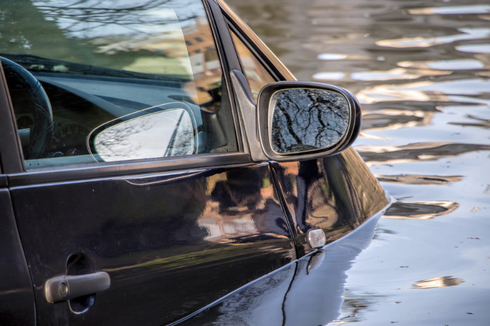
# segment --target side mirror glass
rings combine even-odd
[[[348,129],[350,112],[348,101],[342,94],[329,90],[309,88],[295,88],[276,91],[271,99],[269,109],[272,116],[269,120],[269,136],[273,152],[280,154],[294,154],[330,148],[338,143],[344,136]]]
[[[306,159],[337,154],[351,145],[359,133],[361,122],[361,108],[353,95],[344,89],[329,85],[304,82],[279,82],[266,85],[260,92],[258,102],[258,116],[260,140],[265,153],[270,159],[281,161],[296,159]]]

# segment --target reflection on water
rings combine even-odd
[[[472,53],[490,53],[490,44],[472,44],[468,45],[464,45],[458,46],[456,48],[458,51]]]
[[[345,77],[345,73],[341,72],[321,72],[313,75],[312,79],[323,80],[339,80],[344,78]]]
[[[448,176],[426,175],[408,175],[402,174],[404,175],[376,175],[377,179],[381,182],[390,182],[406,184],[431,185],[446,184],[452,182],[461,181],[462,177],[460,176]]]
[[[376,71],[353,73],[351,74],[351,78],[355,80],[381,80],[404,79],[416,79],[422,76],[433,75],[440,75],[449,74],[449,72],[433,71],[423,71],[409,72],[408,70],[401,68],[396,68],[386,71]]]
[[[343,54],[325,53],[321,53],[323,54],[319,54],[317,58],[320,60],[341,60],[347,58],[347,55]]]
[[[460,6],[433,7],[423,8],[417,8],[408,10],[410,14],[429,14],[448,15],[452,15],[475,14],[481,14],[490,12],[490,5],[462,5]]]
[[[400,68],[396,68],[386,71],[379,71],[357,72],[352,73],[349,77],[353,80],[363,80],[367,81],[372,80],[394,80],[398,79],[403,80],[417,79],[423,76],[429,76],[446,75],[451,73],[448,71],[437,71],[425,69],[426,70],[416,70],[410,71],[406,69]],[[313,75],[312,78],[318,80],[334,80],[347,79],[346,74],[342,72],[320,72]],[[333,59],[321,59],[324,60],[335,60]]]
[[[462,28],[457,30],[462,34],[449,35],[445,36],[433,37],[420,37],[406,38],[387,40],[381,40],[376,42],[376,45],[381,46],[401,48],[422,47],[428,47],[441,44],[445,44],[465,40],[472,40],[476,39],[487,38],[490,34],[490,29],[486,28]]]
[[[434,114],[434,112],[426,112],[419,110],[403,110],[383,109],[385,110],[369,111],[363,114],[363,129],[366,130],[380,129],[385,130],[393,130],[410,127],[423,126],[429,125]],[[366,135],[365,131],[363,135]]]
[[[407,61],[399,62],[397,65],[401,67],[410,68],[429,68],[439,70],[465,70],[480,69],[484,67],[484,65],[481,61],[472,59],[463,59],[459,60],[450,60],[428,61],[423,61],[417,62]]]
[[[448,287],[458,285],[464,282],[463,280],[449,276],[444,276],[446,277],[438,277],[419,281],[412,286],[416,289],[428,289],[435,288]]]
[[[368,310],[372,310],[371,306],[384,299],[384,296],[373,294],[375,293],[362,294],[358,294],[346,288],[344,295],[344,301],[341,308],[342,314],[335,320],[328,325],[341,325],[349,323],[353,323],[362,322],[364,318],[363,317],[364,311]]]
[[[471,123],[461,122],[450,122],[449,124],[464,126],[480,127],[485,129],[489,129],[490,127],[490,120],[488,119],[481,118],[471,115],[467,115],[467,117],[478,122]]]
[[[458,203],[449,201],[438,201],[416,202],[406,202],[398,201],[393,204],[388,210],[384,216],[384,218],[401,219],[409,218],[412,219],[431,219],[435,217],[448,214],[455,210],[459,206]]]
[[[401,146],[361,146],[358,151],[369,166],[382,163],[384,164],[388,163],[392,164],[399,163],[403,163],[415,161],[431,161],[446,157],[458,156],[468,152],[485,150],[490,151],[490,145],[454,143],[417,143]]]
[[[489,238],[481,236],[473,243],[466,237],[484,234],[490,227],[487,217],[490,206],[490,175],[488,171],[490,152],[489,122],[490,118],[490,27],[490,6],[487,0],[452,1],[370,0],[349,0],[338,2],[322,0],[281,0],[252,1],[227,0],[300,80],[313,80],[345,87],[354,93],[363,104],[363,129],[355,147],[391,195],[400,198],[385,215],[370,247],[359,255],[349,271],[345,287],[344,302],[335,320],[324,320],[322,324],[340,324],[356,321],[370,325],[388,324],[393,321],[410,325],[426,325],[430,316],[433,325],[452,325],[456,319],[463,325],[486,325],[489,319],[487,285]],[[411,288],[430,288],[450,285],[442,297],[438,291],[412,291]],[[430,279],[434,275],[460,275],[461,278],[441,277]]]
[[[369,88],[365,88],[356,94],[361,103],[370,104],[382,102],[403,101],[418,101],[422,102],[435,101],[453,101],[444,94],[471,95],[478,95],[488,92],[490,81],[480,78],[477,79],[455,80],[450,81],[436,82],[425,81],[396,85],[391,84],[374,86]]]

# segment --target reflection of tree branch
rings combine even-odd
[[[302,89],[284,91],[278,98],[276,103],[277,107],[277,115],[274,115],[273,129],[274,145],[280,150],[284,152],[296,147],[304,149],[319,148],[330,146],[336,142],[341,138],[347,127],[348,121],[348,105],[346,99],[340,94],[329,91]]]
[[[302,142],[295,132],[292,127],[292,122],[291,118],[282,105],[282,102],[280,102],[279,105],[279,107],[285,118],[286,118],[287,122],[286,127],[287,125],[288,130],[292,137],[296,140],[297,144],[302,144]]]
[[[43,14],[49,20],[53,20],[57,21],[62,20],[71,22],[67,29],[70,30],[76,29],[77,33],[95,28],[93,24],[99,24],[102,26],[113,24],[120,25],[130,29],[134,26],[151,23],[157,23],[161,24],[167,21],[161,17],[156,16],[152,19],[148,16],[141,16],[139,12],[160,8],[164,5],[172,3],[172,7],[185,9],[188,4],[173,0],[149,0],[144,3],[137,5],[122,7],[101,7],[103,1],[94,2],[87,0],[78,0],[63,6],[53,5],[43,2],[36,2],[36,5]],[[189,10],[178,11],[179,21],[185,21],[196,17],[195,13],[189,12]],[[177,21],[170,19],[168,23],[174,23]],[[84,27],[88,22],[90,26]]]

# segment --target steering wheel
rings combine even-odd
[[[51,105],[48,97],[40,82],[27,70],[18,64],[1,56],[0,59],[5,75],[13,106],[16,111],[27,112],[31,113],[33,117],[33,124],[30,129],[29,140],[29,144],[24,153],[24,159],[30,159],[43,158],[48,156],[47,152],[50,148],[53,135],[54,124]]]

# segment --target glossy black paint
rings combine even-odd
[[[37,320],[39,325],[50,324],[54,319],[59,323],[82,324],[89,319],[91,323],[109,325],[132,324],[159,325],[171,322],[207,305],[243,285],[286,264],[296,258],[289,227],[273,189],[272,179],[268,163],[251,167],[217,169],[202,171],[150,175],[15,187],[11,191],[20,234],[23,239],[27,260],[31,268],[37,304]],[[113,281],[109,290],[96,294],[94,307],[82,315],[71,314],[67,303],[49,304],[44,297],[44,282],[51,277],[67,273],[67,258],[80,252],[88,258],[94,271],[107,271]]]
[[[199,312],[179,325],[309,325],[325,325],[333,321],[338,315],[338,311],[343,301],[344,289],[344,284],[347,278],[346,273],[350,268],[355,257],[365,248],[369,245],[374,234],[375,227],[384,210],[383,210],[370,219],[361,227],[341,239],[286,266],[256,281],[224,298],[215,304]]]
[[[33,325],[35,321],[35,306],[28,267],[25,260],[12,208],[10,195],[7,189],[0,189],[0,255],[0,324],[5,325]]]
[[[335,241],[358,227],[385,207],[390,201],[382,188],[354,149],[350,148],[340,154],[322,159],[297,162],[281,163],[272,163],[272,168],[285,203],[287,213],[291,219],[300,255],[303,251],[307,254],[313,250],[306,241],[306,234],[310,228],[322,228],[326,234],[327,244]]]
[[[271,163],[276,182],[289,218],[293,227],[299,260],[242,288],[214,304],[183,320],[183,325],[317,325],[330,323],[338,314],[338,310],[343,301],[342,297],[346,276],[345,272],[350,268],[352,260],[370,243],[378,220],[390,204],[390,200],[364,163],[353,149],[347,149],[344,153],[322,159],[287,163]],[[308,229],[320,228],[325,231],[328,245],[320,250],[314,250],[308,244],[305,238]]]

